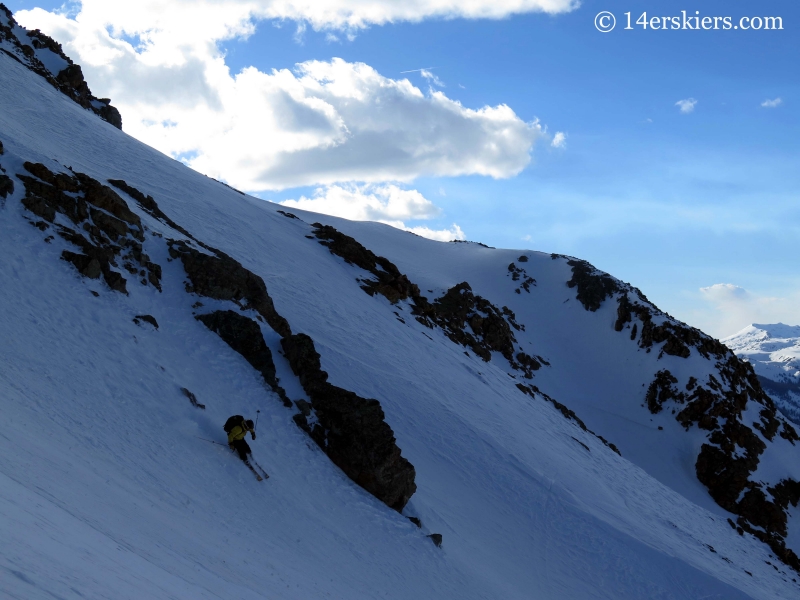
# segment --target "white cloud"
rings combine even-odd
[[[298,44],[302,45],[304,42],[304,37],[307,27],[306,23],[301,21],[297,23],[295,32],[293,36],[293,40]]]
[[[378,185],[349,183],[332,185],[316,189],[311,198],[303,196],[299,199],[280,202],[283,206],[355,220],[381,222],[434,240],[447,241],[455,239],[465,239],[464,233],[456,223],[449,229],[435,230],[421,226],[409,227],[403,222],[409,220],[426,220],[440,216],[441,210],[416,190],[403,189],[394,184],[386,184]]]
[[[749,301],[751,297],[747,290],[739,286],[732,284],[716,284],[699,289],[706,299],[718,306],[722,306]]]
[[[460,0],[362,0],[141,0],[135,3],[111,2],[106,0],[83,0],[81,12],[104,16],[110,24],[124,24],[125,28],[134,27],[143,20],[163,29],[191,29],[195,22],[203,19],[202,15],[213,12],[219,15],[218,25],[237,24],[250,20],[269,19],[288,20],[307,23],[317,30],[330,29],[349,30],[402,21],[416,22],[430,18],[485,18],[500,19],[515,14],[542,12],[553,14],[568,12],[580,6],[579,0],[472,0],[468,2]]]
[[[761,107],[766,108],[775,108],[781,105],[783,101],[781,97],[779,97],[771,100],[769,98],[761,103]]]
[[[721,338],[737,332],[753,323],[800,323],[800,293],[793,294],[788,297],[772,297],[755,294],[739,286],[731,284],[715,284],[700,289],[702,297],[711,307],[712,311],[703,319],[709,332]]]
[[[466,236],[462,230],[457,224],[453,223],[451,227],[439,230],[435,230],[425,227],[407,227],[403,225],[388,223],[394,226],[404,230],[426,238],[438,241],[447,242],[455,240],[466,240]]]
[[[303,196],[299,199],[283,201],[282,205],[354,220],[385,221],[428,219],[435,218],[441,214],[440,209],[422,195],[419,191],[403,189],[393,184],[372,185],[368,184],[350,184],[333,185],[316,189],[311,199]]]
[[[431,84],[440,87],[445,87],[445,85],[431,70],[427,69],[421,69],[420,74],[423,78],[427,79]]]
[[[551,142],[551,146],[555,148],[566,148],[566,134],[562,132],[556,132]]]
[[[698,101],[692,97],[688,99],[680,100],[674,104],[679,107],[681,113],[686,114],[693,112]]]
[[[302,62],[293,70],[260,71],[252,67],[231,75],[216,44],[223,40],[252,34],[257,17],[295,18],[314,27],[356,27],[402,19],[413,20],[429,16],[496,16],[536,9],[558,12],[574,4],[566,0],[525,0],[459,3],[449,0],[426,2],[269,2],[149,0],[133,3],[86,0],[75,18],[36,9],[17,13],[22,24],[52,34],[81,65],[95,95],[111,97],[123,116],[123,127],[128,133],[172,156],[185,158],[189,166],[245,190],[252,191],[351,181],[410,181],[420,176],[455,176],[473,174],[502,178],[516,175],[529,163],[532,146],[544,131],[537,121],[524,122],[506,105],[469,109],[437,90],[422,91],[405,79],[388,79],[368,65],[340,60]]]

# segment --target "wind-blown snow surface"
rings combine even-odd
[[[84,110],[5,55],[0,55],[0,163],[10,173],[22,172],[23,161],[42,162],[55,172],[68,166],[102,181],[118,177],[155,198],[162,210],[199,239],[226,252],[264,279],[277,308],[296,331],[311,334],[333,383],[380,401],[404,455],[416,466],[418,489],[404,513],[422,518],[423,531],[349,481],[291,420],[291,415],[248,364],[194,318],[180,261],[169,262],[163,240],[148,234],[144,250],[164,268],[163,293],[131,283],[127,297],[83,277],[58,257],[68,244],[34,228],[24,218],[22,182],[0,208],[0,481],[0,595],[12,598],[389,598],[486,599],[797,598],[796,576],[750,536],[738,536],[694,476],[694,460],[703,438],[694,430],[686,434],[669,415],[652,415],[640,407],[654,368],[650,357],[612,331],[615,307],[607,302],[596,314],[585,311],[565,284],[570,275],[566,262],[531,252],[525,269],[539,284],[518,295],[505,267],[521,253],[464,244],[441,244],[377,224],[353,223],[297,211],[302,220],[285,218],[274,205],[241,195],[148,148]],[[364,275],[308,236],[314,219],[329,223],[391,260],[432,298],[463,280],[498,306],[508,305],[527,329],[516,338],[552,364],[536,373],[535,384],[577,412],[590,427],[620,447],[622,458],[567,420],[548,403],[522,395],[501,361],[483,362],[379,296],[367,296],[354,279]],[[254,455],[272,476],[260,484],[225,448],[197,438],[225,441],[221,424],[232,413],[252,414],[261,410]],[[278,335],[262,326],[283,384],[293,399],[303,394],[278,349]],[[129,202],[152,232],[174,233]],[[194,408],[178,389],[182,386],[194,391],[207,410]],[[160,329],[131,322],[138,313],[156,316]],[[423,533],[442,532],[445,544],[438,550]]]
[[[753,324],[722,341],[738,355],[751,363],[764,384],[765,389],[773,398],[784,414],[795,422],[800,424],[800,326],[779,324]]]

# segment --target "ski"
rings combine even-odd
[[[258,481],[263,481],[263,479],[259,473],[257,471],[249,462],[245,462],[246,466],[252,471]]]
[[[245,462],[248,468],[253,472],[259,482],[265,479],[269,479],[268,473],[257,463],[251,459]],[[199,439],[218,445],[222,446],[226,446],[225,444],[197,436],[194,436]]]
[[[268,479],[269,477],[268,473],[256,462],[253,459],[252,461],[251,461],[259,471],[260,470],[264,478],[264,479]]]

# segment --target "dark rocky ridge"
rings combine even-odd
[[[14,192],[14,185],[13,180],[9,176],[5,174],[5,169],[0,165],[0,198],[5,199]],[[0,143],[0,156],[4,155],[4,148],[1,140]]]
[[[374,399],[364,399],[354,393],[331,384],[327,380],[328,374],[321,369],[320,356],[316,351],[312,339],[303,333],[282,338],[281,344],[294,373],[298,376],[304,389],[310,398],[319,423],[313,430],[309,429],[304,415],[297,415],[296,422],[307,430],[328,455],[352,480],[396,510],[401,511],[416,490],[414,467],[401,454],[396,444],[393,432],[386,422],[380,403]]]
[[[451,288],[441,297],[430,303],[423,297],[415,299],[414,311],[419,322],[429,327],[439,326],[451,341],[470,348],[487,363],[491,360],[491,351],[499,352],[514,369],[521,370],[526,378],[533,378],[533,372],[539,369],[544,361],[530,356],[524,352],[515,350],[516,339],[512,330],[524,330],[524,326],[516,322],[515,314],[505,306],[501,310],[479,295],[475,295],[467,282],[463,282]]]
[[[378,293],[384,296],[393,303],[410,298],[418,298],[420,294],[418,287],[409,281],[407,277],[399,271],[395,265],[386,259],[376,255],[353,238],[345,235],[330,226],[313,223],[314,235],[334,254],[342,258],[349,264],[353,264],[370,273],[374,276],[374,280],[362,280],[362,289],[371,295]]]
[[[228,310],[209,313],[200,315],[195,318],[204,323],[208,328],[216,333],[234,350],[243,356],[253,368],[259,372],[271,389],[277,393],[287,408],[293,406],[285,391],[278,383],[276,376],[276,370],[271,353],[264,340],[260,327],[257,322],[234,311]]]
[[[491,361],[491,352],[496,351],[503,355],[513,368],[522,371],[526,378],[532,378],[534,371],[538,370],[545,361],[539,357],[535,358],[514,347],[517,342],[512,330],[524,330],[524,326],[517,323],[515,315],[507,306],[499,309],[484,298],[474,293],[466,281],[453,287],[432,303],[420,293],[419,287],[413,283],[388,259],[376,255],[353,238],[342,233],[330,226],[313,223],[314,235],[334,254],[370,273],[374,276],[374,280],[360,279],[362,289],[370,295],[381,294],[394,304],[401,300],[411,300],[412,311],[418,322],[430,328],[438,325],[452,342],[469,348],[486,362]]]
[[[648,352],[657,344],[661,344],[658,359],[668,355],[684,359],[689,358],[693,351],[706,360],[714,362],[715,375],[711,374],[701,382],[691,375],[681,390],[679,379],[666,369],[659,370],[646,391],[645,402],[650,412],[657,414],[669,404],[677,421],[688,430],[694,425],[708,433],[707,442],[702,445],[695,464],[698,480],[706,486],[713,499],[723,508],[739,516],[737,522],[739,533],[748,532],[767,544],[784,563],[800,572],[800,558],[785,545],[789,505],[797,506],[800,501],[800,482],[785,478],[772,488],[750,478],[759,466],[759,458],[767,448],[762,437],[770,443],[777,434],[794,445],[800,438],[792,425],[779,414],[771,398],[767,395],[749,363],[740,359],[721,342],[658,311],[638,290],[599,271],[587,262],[553,254],[553,258],[567,258],[573,274],[567,285],[577,289],[577,298],[588,311],[596,311],[606,299],[617,296],[617,318],[613,328],[620,333],[632,323],[630,338],[634,342],[640,330],[638,346]],[[750,427],[743,422],[743,413],[750,402],[759,406],[759,419]],[[662,322],[656,326],[656,317]]]
[[[737,520],[739,527],[764,541],[783,562],[800,572],[800,561],[795,553],[785,545],[789,503],[797,507],[800,491],[800,483],[786,478],[772,488],[750,478],[759,466],[759,458],[767,446],[757,432],[770,443],[776,434],[794,444],[800,439],[791,424],[779,417],[772,401],[758,384],[758,380],[749,364],[731,354],[716,363],[720,378],[711,374],[702,386],[693,377],[682,391],[678,387],[679,380],[667,370],[659,371],[647,390],[646,401],[651,412],[658,414],[668,402],[675,407],[676,419],[688,430],[693,424],[709,432],[708,443],[703,443],[696,462],[697,477],[708,489],[711,496],[720,506],[739,516]],[[760,405],[759,420],[750,427],[744,423],[742,414],[750,401]]]
[[[581,302],[586,309],[593,312],[599,309],[605,299],[617,292],[621,289],[619,282],[611,276],[596,269],[589,262],[556,254],[550,255],[554,259],[562,258],[567,259],[567,264],[572,267],[572,277],[567,284],[569,288],[577,288],[576,298]]]
[[[125,293],[127,280],[111,267],[119,267],[118,262],[144,285],[151,284],[160,290],[161,267],[151,261],[143,251],[144,230],[140,219],[112,189],[81,173],[70,175],[62,173],[55,174],[42,164],[26,162],[23,166],[30,175],[16,174],[25,186],[26,194],[22,201],[24,207],[43,220],[35,224],[44,230],[51,224],[55,227],[57,234],[81,249],[80,253],[64,251],[61,257],[72,264],[85,276],[96,279],[102,276],[111,289]],[[76,228],[71,228],[55,223],[57,214],[64,215]]]
[[[117,128],[122,130],[122,119],[118,110],[110,104],[110,99],[100,99],[93,96],[83,76],[81,67],[73,62],[63,51],[61,44],[38,30],[26,31],[27,40],[18,38],[14,33],[13,28],[18,26],[11,12],[4,4],[0,3],[0,42],[6,41],[12,46],[13,52],[5,48],[0,49],[12,58],[45,79],[48,83],[84,108],[93,112]],[[49,51],[66,62],[67,66],[58,73],[51,73],[36,56],[35,49]]]
[[[140,206],[146,212],[169,227],[196,241],[190,233],[170,219],[167,215],[162,212],[155,201],[152,196],[146,195],[135,188],[129,185],[123,180],[109,179],[108,182],[113,186],[131,196]],[[204,245],[198,242],[202,247]]]
[[[168,240],[169,251],[171,258],[180,258],[191,283],[187,288],[187,292],[194,293],[214,299],[232,301],[245,310],[252,308],[262,316],[272,328],[282,336],[292,335],[288,322],[276,310],[262,278],[254,274],[229,256],[219,251],[213,250],[218,255],[206,254],[195,249],[184,241]]]
[[[13,180],[5,174],[0,174],[0,198],[7,199],[8,195],[13,194],[14,188]]]

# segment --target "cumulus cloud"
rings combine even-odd
[[[679,100],[675,105],[679,107],[681,113],[686,114],[693,112],[698,101],[693,98],[687,98],[689,99]]]
[[[423,226],[413,227],[407,227],[401,224],[396,224],[388,223],[394,226],[422,237],[438,241],[447,242],[455,240],[466,240],[466,236],[462,230],[457,224],[453,223],[450,228],[435,230]]]
[[[359,27],[369,24],[438,16],[498,17],[515,12],[534,10],[557,12],[574,5],[568,0],[524,0],[464,3],[441,0],[421,2],[268,2],[227,0],[196,2],[169,0],[122,3],[86,0],[74,17],[37,10],[18,12],[19,20],[28,27],[38,27],[63,42],[67,52],[78,60],[97,95],[111,97],[122,113],[125,131],[166,153],[183,159],[190,167],[249,191],[276,189],[350,181],[411,181],[420,176],[481,175],[502,178],[517,175],[529,162],[533,144],[544,132],[538,121],[525,122],[507,105],[468,108],[437,90],[422,91],[407,80],[386,78],[368,65],[336,59],[304,62],[288,69],[263,72],[251,67],[231,75],[217,46],[221,40],[251,35],[257,18],[287,18],[316,28]]]
[[[551,142],[551,146],[555,148],[566,148],[566,134],[562,132],[556,132]]]
[[[713,309],[706,319],[709,332],[721,338],[735,333],[753,323],[800,323],[800,293],[793,294],[788,297],[772,297],[756,294],[734,284],[722,283],[699,289],[702,297]]]
[[[723,306],[750,301],[752,297],[745,288],[732,284],[724,284],[721,283],[699,289],[706,299],[718,306]]]
[[[766,99],[761,103],[761,107],[766,108],[775,108],[781,105],[783,101],[781,97],[773,99]]]
[[[393,0],[144,0],[135,3],[109,2],[105,0],[82,0],[82,12],[104,17],[109,23],[131,28],[143,20],[151,23],[145,29],[156,27],[160,29],[189,29],[206,14],[213,13],[219,17],[217,24],[222,27],[231,24],[237,26],[249,20],[271,19],[288,20],[310,25],[316,30],[355,30],[375,25],[406,21],[415,22],[430,18],[485,18],[500,19],[515,14],[542,12],[553,14],[571,11],[579,6],[579,0],[473,0],[466,2],[459,0],[407,0],[400,2]]]
[[[392,184],[373,185],[367,184],[339,184],[316,189],[311,198],[303,196],[296,200],[287,200],[280,203],[285,206],[331,215],[353,220],[386,221],[427,219],[435,218],[441,214],[440,209],[422,195],[419,191],[404,189]]]
[[[303,196],[298,199],[280,202],[283,206],[355,220],[381,222],[427,238],[443,241],[449,241],[455,239],[465,239],[464,233],[456,223],[450,228],[437,230],[422,226],[407,227],[405,220],[425,220],[435,218],[441,215],[441,210],[415,189],[404,189],[394,184],[359,184],[349,183],[326,186],[316,189],[311,198]]]

